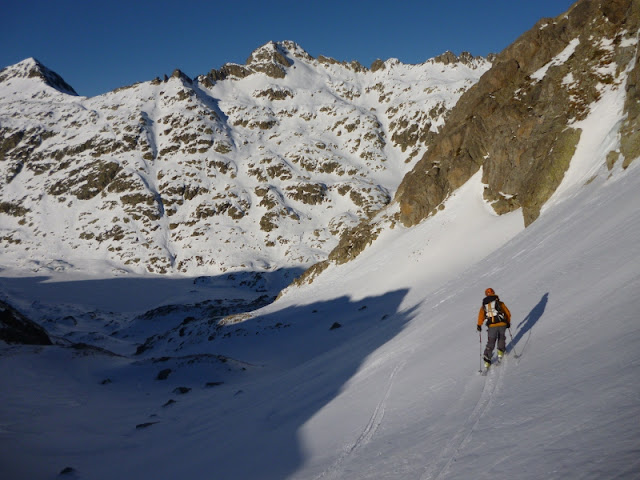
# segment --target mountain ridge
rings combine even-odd
[[[341,63],[324,57],[315,60],[294,42],[270,42],[252,52],[245,66],[224,65],[220,70],[191,79],[178,69],[171,76],[117,89],[94,98],[66,96],[58,91],[37,91],[41,84],[21,75],[9,76],[8,72],[24,69],[31,61],[4,69],[0,89],[0,178],[4,183],[0,200],[0,214],[6,266],[42,272],[52,268],[79,269],[87,257],[102,262],[110,273],[177,273],[195,275],[242,269],[272,269],[287,266],[308,266],[325,258],[343,232],[388,203],[405,172],[424,150],[461,94],[490,66],[486,60],[464,55],[462,61],[428,61],[419,65],[404,65],[394,59],[376,63],[375,72],[355,63]],[[54,224],[48,221],[52,215],[61,220]]]

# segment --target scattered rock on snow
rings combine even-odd
[[[144,423],[143,423],[136,425],[136,429],[143,429],[153,425],[160,422],[146,422]]]
[[[71,467],[67,466],[69,467],[65,467],[59,474],[60,475],[67,475],[75,472],[75,469]]]

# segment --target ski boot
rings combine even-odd
[[[502,360],[503,357],[505,353],[505,351],[498,349],[497,353],[498,359],[498,360]]]
[[[491,358],[489,356],[485,355],[484,356],[483,358],[485,367],[487,370],[490,367],[491,363]]]

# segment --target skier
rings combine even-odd
[[[494,348],[497,340],[498,346],[498,360],[502,358],[506,349],[506,330],[510,327],[511,315],[505,304],[501,301],[492,288],[485,289],[485,297],[482,303],[478,316],[477,327],[477,331],[481,333],[482,324],[486,322],[488,329],[488,339],[483,358],[485,363],[485,367],[489,369]]]

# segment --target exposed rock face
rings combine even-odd
[[[7,267],[9,260],[36,271],[74,267],[73,259],[102,258],[119,269],[138,272],[208,274],[237,269],[268,269],[285,266],[307,266],[326,258],[342,233],[388,204],[403,176],[425,152],[459,97],[491,66],[486,60],[476,59],[444,65],[431,60],[419,65],[405,65],[394,59],[376,63],[380,71],[372,72],[356,62],[340,62],[324,57],[315,59],[293,42],[271,42],[253,51],[245,65],[229,64],[193,80],[178,69],[169,76],[115,90],[93,98],[70,96],[56,75],[30,59],[0,71],[0,239],[3,250],[2,264]],[[47,73],[44,77],[29,75],[34,68]]]
[[[263,73],[272,78],[281,79],[286,77],[287,69],[293,65],[293,63],[289,56],[294,56],[305,61],[315,61],[312,57],[293,42],[289,41],[282,42],[270,42],[255,50],[248,58],[245,65],[241,65],[229,63],[222,66],[219,70],[213,69],[206,75],[202,77],[201,81],[205,86],[210,87],[217,81],[229,78],[241,79],[255,73]]]
[[[543,19],[500,54],[492,58],[493,65],[472,88],[466,91],[448,115],[446,123],[430,142],[430,148],[401,182],[389,211],[399,210],[398,214],[380,215],[379,219],[363,220],[343,236],[326,261],[313,265],[296,283],[312,282],[331,262],[339,264],[352,260],[377,238],[379,233],[397,220],[410,227],[438,211],[445,199],[482,167],[485,198],[499,215],[522,208],[525,226],[536,220],[542,206],[557,189],[570,163],[581,135],[577,123],[588,115],[592,106],[607,88],[626,88],[625,118],[620,129],[620,149],[606,154],[606,163],[610,170],[617,161],[625,168],[640,155],[640,57],[638,51],[638,37],[640,25],[640,2],[636,0],[580,0],[566,14],[554,19]],[[457,58],[449,51],[434,60],[446,64]]]
[[[4,302],[0,301],[0,340],[12,344],[47,345],[51,345],[52,343],[49,337],[44,329],[34,322],[30,320],[14,308]]]
[[[494,65],[475,86],[464,94],[452,112],[434,144],[402,182],[395,197],[401,208],[400,220],[407,226],[414,225],[433,212],[448,195],[467,181],[479,168],[483,168],[483,181],[486,185],[485,198],[492,202],[497,212],[504,213],[522,207],[526,226],[536,219],[542,206],[561,182],[580,137],[580,130],[572,124],[585,118],[592,103],[600,97],[603,86],[622,83],[628,77],[622,73],[635,63],[628,82],[627,110],[630,115],[623,131],[622,154],[627,162],[638,156],[638,107],[636,87],[640,62],[636,62],[636,38],[640,19],[639,2],[631,0],[581,0],[565,14],[555,19],[543,19],[495,58]]]
[[[246,63],[255,71],[264,73],[273,78],[284,78],[286,74],[286,69],[294,64],[286,57],[286,52],[273,41],[253,52]]]
[[[456,56],[453,52],[447,51],[442,54],[434,58],[434,61],[446,65],[457,63],[468,65],[473,65],[477,62],[482,60],[484,60],[478,57],[475,57],[468,52],[462,52],[460,56]]]

